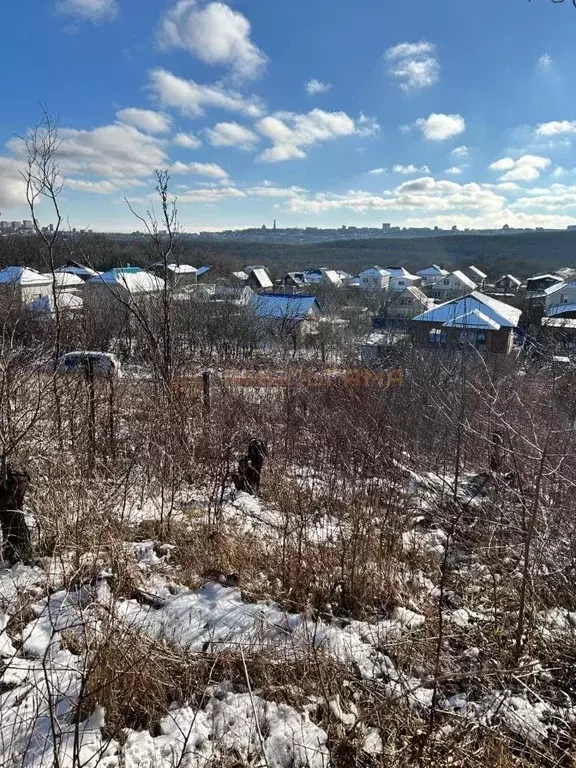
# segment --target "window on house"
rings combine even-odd
[[[446,279],[442,281],[444,286],[448,286],[450,285],[450,281]]]
[[[436,344],[442,344],[446,342],[446,331],[439,328],[435,328],[430,330],[429,335],[429,343]]]
[[[568,294],[561,294],[560,297],[560,303],[563,304],[567,304],[568,302]]]
[[[405,284],[405,282],[403,281],[398,281],[398,285],[400,286],[404,286]]]

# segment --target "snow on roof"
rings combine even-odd
[[[474,265],[470,265],[469,269],[474,275],[482,279],[483,280],[487,278],[487,274],[486,274]]]
[[[261,265],[248,265],[243,268],[243,271],[248,274],[253,271],[257,269],[261,269],[265,271],[267,271],[267,267],[264,265],[259,264]]]
[[[132,294],[157,292],[162,290],[164,286],[164,281],[158,277],[137,267],[125,267],[121,268],[114,268],[96,277],[90,278],[87,282],[88,286],[100,283],[105,283],[111,285],[118,285],[122,287]]]
[[[548,317],[551,317],[564,314],[571,312],[576,312],[576,304],[560,304],[547,308],[546,313]]]
[[[186,264],[181,264],[171,263],[166,265],[167,269],[168,270],[177,274],[192,274],[197,272],[196,268],[190,265]],[[164,262],[158,262],[151,265],[151,268],[158,269],[164,269]]]
[[[563,329],[576,329],[576,318],[554,317],[546,316],[542,318],[541,323],[542,327],[558,328]]]
[[[415,274],[420,277],[438,276],[440,277],[448,275],[449,273],[447,270],[435,264],[433,264],[416,272]]]
[[[408,293],[423,303],[428,304],[432,301],[419,287],[415,286],[409,286],[402,292],[398,296],[398,298],[402,297],[404,294]]]
[[[323,276],[325,281],[336,287],[340,287],[342,284],[342,279],[337,271],[329,269],[322,269]]]
[[[344,281],[348,280],[352,278],[352,275],[343,270],[335,270],[339,277]]]
[[[521,281],[517,278],[514,276],[510,274],[507,274],[503,275],[495,281],[495,285],[503,281],[507,280],[519,286],[521,285]]]
[[[460,328],[484,329],[491,330],[499,330],[501,325],[488,317],[487,315],[476,309],[465,314],[452,318],[443,324],[443,327]]]
[[[549,296],[564,289],[570,285],[571,286],[576,287],[576,283],[569,283],[562,281],[564,282],[554,284],[545,289],[544,290],[544,295]]]
[[[0,284],[25,285],[49,285],[52,281],[52,276],[43,275],[35,270],[26,267],[14,266],[8,266],[0,271]]]
[[[460,270],[454,270],[451,274],[455,277],[462,283],[473,290],[475,290],[477,287],[476,283],[464,273]]]
[[[72,287],[84,286],[84,281],[76,274],[68,272],[59,272],[55,271],[54,278],[54,283],[57,288]],[[52,279],[52,275],[46,274],[47,278]]]
[[[452,319],[460,317],[473,311],[478,310],[487,317],[501,326],[511,328],[517,326],[522,311],[476,291],[465,296],[445,302],[415,317],[415,321],[440,323],[444,324]]]
[[[254,297],[253,302],[253,307],[255,312],[258,317],[265,318],[289,319],[299,321],[305,319],[314,309],[318,310],[320,309],[316,298],[312,296],[279,294],[267,294]]]
[[[407,270],[403,267],[387,267],[384,271],[392,277],[400,277],[410,279],[417,279],[417,276],[412,274]]]
[[[237,278],[236,279],[244,281],[248,279],[248,274],[243,270],[238,270],[240,271],[235,271],[231,273],[233,277]]]
[[[554,274],[546,273],[545,274],[541,274],[527,278],[527,282],[545,279],[550,279],[554,280],[559,283],[565,281],[559,276]]]
[[[251,269],[250,276],[256,280],[260,288],[270,288],[274,286],[265,268],[261,267],[256,267]]]
[[[389,275],[389,271],[381,267],[377,266],[372,267],[367,269],[359,273],[358,277],[374,275],[376,274],[381,276],[385,276]]]

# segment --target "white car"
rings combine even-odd
[[[55,369],[57,373],[78,373],[85,374],[91,370],[94,376],[106,376],[121,377],[121,364],[117,357],[111,353],[88,351],[81,351],[70,352],[61,356],[57,362]]]

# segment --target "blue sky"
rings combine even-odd
[[[60,121],[59,163],[64,182],[61,207],[73,226],[107,230],[136,229],[124,197],[142,210],[147,207],[156,168],[169,169],[183,227],[189,231],[270,224],[275,217],[280,226],[379,226],[384,221],[407,226],[565,226],[576,222],[576,110],[570,97],[576,54],[576,10],[570,0],[556,5],[549,0],[436,1],[342,0],[231,0],[229,4],[202,0],[65,0],[21,0],[6,7],[0,62],[5,73],[2,126],[4,149],[0,158],[0,210],[4,219],[27,218],[20,172],[23,161],[22,143],[14,136],[23,135],[40,119],[40,102]],[[46,205],[37,212],[43,223],[51,219]]]

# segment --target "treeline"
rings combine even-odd
[[[466,235],[427,238],[351,240],[343,242],[299,244],[202,241],[184,236],[179,241],[175,257],[197,266],[207,263],[238,269],[247,264],[266,263],[277,277],[290,270],[322,266],[345,270],[353,274],[376,264],[383,266],[406,266],[415,271],[432,263],[442,264],[448,269],[462,268],[474,264],[492,276],[509,272],[523,278],[540,271],[550,271],[563,267],[576,267],[576,232],[540,232],[494,236]],[[87,263],[100,270],[127,264],[145,267],[154,261],[155,256],[145,236],[118,236],[98,233],[86,234],[64,234],[58,244],[58,257],[62,262],[71,259]],[[36,237],[11,236],[0,240],[0,265],[19,264],[42,270],[47,269]]]

